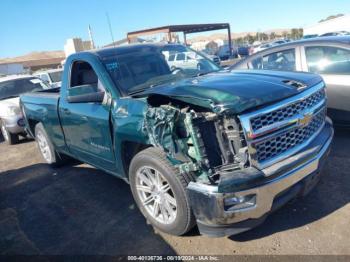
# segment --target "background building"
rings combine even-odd
[[[71,38],[66,40],[66,44],[64,46],[64,52],[66,57],[67,57],[71,54],[87,50],[90,50],[95,48],[93,42],[90,40],[83,41],[81,38]]]
[[[43,52],[34,52],[21,56],[9,58],[0,59],[0,69],[2,74],[9,74],[30,73],[36,71],[40,69],[52,69],[56,68],[61,67],[61,62],[65,59],[65,55],[63,51],[47,51]]]
[[[6,63],[4,64],[0,64],[0,75],[5,75],[20,74],[24,73],[24,69],[23,64],[17,63]]]
[[[303,32],[304,30],[304,35],[312,35],[316,34],[319,35],[331,32],[342,31],[346,31],[350,32],[350,15],[343,15],[333,18],[327,19],[323,21],[322,20],[316,24],[304,27]]]

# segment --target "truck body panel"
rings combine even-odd
[[[202,233],[225,235],[232,224],[266,215],[272,208],[272,203],[281,193],[299,183],[303,185],[294,190],[296,195],[302,192],[308,183],[300,182],[321,171],[320,160],[326,157],[333,134],[332,124],[326,117],[325,111],[327,100],[322,79],[317,74],[263,71],[242,71],[238,72],[216,71],[178,78],[165,70],[171,77],[169,81],[128,93],[125,88],[134,80],[136,87],[147,83],[155,68],[163,70],[157,77],[164,78],[163,60],[157,45],[140,45],[77,53],[67,58],[60,91],[54,90],[21,96],[21,105],[26,121],[26,127],[30,134],[35,137],[35,124],[42,123],[57,154],[65,154],[129,181],[129,166],[136,154],[149,147],[159,148],[166,156],[166,160],[181,174],[192,174],[193,180],[186,189]],[[149,66],[143,58],[128,67],[126,56],[132,59],[143,56],[144,52],[151,57]],[[141,74],[140,79],[133,79],[130,72]],[[175,45],[164,45],[171,50]],[[248,230],[249,226],[245,225],[243,229]],[[124,58],[118,61],[118,55]],[[241,229],[233,232],[239,233]],[[264,203],[262,208],[259,203]]]
[[[142,93],[136,94],[136,96],[157,95],[167,96],[210,109],[218,112],[229,109],[232,114],[239,114],[250,109],[276,102],[297,94],[309,87],[314,85],[322,81],[321,77],[311,74],[304,73],[304,74],[289,72],[263,71],[265,72],[257,71],[248,71],[229,72],[224,72],[214,73],[192,79],[187,79],[174,83],[161,85],[147,90]],[[302,88],[296,88],[288,84],[287,80],[303,83]]]

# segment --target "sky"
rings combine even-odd
[[[314,23],[330,15],[341,13],[350,14],[350,0],[267,0],[170,0],[38,0],[0,0],[0,58],[18,56],[34,51],[62,50],[67,38],[80,37],[88,40],[88,24],[92,28],[95,45],[102,46],[112,42],[106,16],[107,11],[110,18],[113,34],[115,41],[126,37],[126,32],[172,24],[205,23],[217,23],[226,22],[230,23],[232,32],[261,31],[277,28],[290,28],[303,27]]]

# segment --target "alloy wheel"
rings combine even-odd
[[[39,148],[43,156],[46,161],[46,162],[50,163],[52,159],[50,148],[47,141],[45,137],[42,133],[43,132],[38,132],[37,135],[37,140]]]
[[[172,189],[170,185],[163,175],[157,170],[153,168],[149,167],[141,167],[136,174],[136,187],[137,193],[141,201],[141,203],[149,214],[158,222],[164,224],[170,224],[174,222],[176,218],[177,214],[177,205],[175,197]]]
[[[3,125],[5,124],[1,124],[1,132],[5,140],[8,141],[9,139],[9,137],[5,126]]]

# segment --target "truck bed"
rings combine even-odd
[[[65,145],[63,131],[61,126],[58,108],[60,97],[59,88],[55,88],[41,91],[33,93],[28,93],[21,95],[20,100],[21,106],[24,113],[27,124],[27,131],[31,136],[35,137],[35,127],[37,123],[42,123],[44,126],[46,131],[51,139],[53,144],[58,147],[64,145]]]

